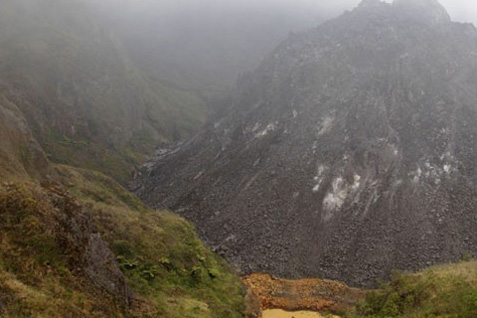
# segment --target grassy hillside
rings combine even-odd
[[[112,179],[98,173],[58,165],[55,169],[62,182],[67,182],[71,192],[66,192],[63,187],[52,183],[46,183],[41,187],[29,182],[6,183],[0,186],[0,291],[0,316],[8,318],[19,317],[204,317],[243,317],[243,287],[240,279],[226,263],[202,244],[191,225],[174,214],[147,210],[135,197],[128,193]]]
[[[173,213],[147,210],[137,198],[126,191],[113,180],[99,173],[57,165],[58,175],[69,185],[70,191],[84,202],[92,206],[92,216],[103,236],[117,257],[118,263],[125,274],[131,287],[141,295],[156,305],[155,310],[163,317],[218,317],[241,317],[243,310],[243,287],[240,279],[221,257],[214,254],[199,240],[192,225]]]
[[[0,318],[34,317],[39,318],[103,318],[154,317],[177,318],[244,317],[244,292],[240,278],[222,259],[210,251],[198,238],[193,227],[180,217],[167,212],[151,211],[113,179],[99,172],[50,163],[34,137],[20,109],[0,95]],[[40,185],[40,180],[48,180]]]
[[[126,317],[126,300],[115,297],[120,296],[111,289],[111,294],[95,282],[92,275],[87,274],[92,258],[85,249],[92,246],[82,241],[92,234],[86,223],[75,217],[68,218],[68,222],[82,227],[83,232],[76,232],[62,222],[69,213],[81,213],[73,199],[40,188],[31,183],[10,184],[0,186],[0,227],[1,231],[0,248],[0,316],[8,318],[31,317]],[[110,283],[120,276],[118,270],[104,268],[101,263],[96,264],[105,271],[103,279]],[[73,243],[75,239],[84,244],[84,248]],[[104,254],[104,259],[111,260],[110,255]]]
[[[40,177],[45,175],[48,171],[49,164],[43,151],[34,138],[22,113],[15,105],[11,103],[0,93],[0,180],[13,179],[22,179],[32,177]]]
[[[384,285],[380,290],[371,292],[367,295],[366,301],[358,305],[356,314],[349,317],[386,318],[392,317],[405,318],[472,318],[477,317],[477,261],[468,260],[458,264],[433,267],[425,271],[415,274],[396,274],[392,282]],[[470,255],[466,258],[470,259]]]
[[[132,63],[116,36],[88,7],[83,0],[64,1],[56,0],[5,0],[0,3],[0,92],[5,100],[19,108],[29,123],[35,136],[52,161],[106,172],[118,180],[127,180],[130,176],[131,168],[141,160],[143,155],[149,153],[161,142],[184,138],[197,129],[207,116],[206,106],[195,94],[180,89],[167,87],[153,81],[146,76]]]

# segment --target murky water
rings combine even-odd
[[[278,309],[275,309],[271,310],[267,310],[263,311],[263,318],[329,318],[327,317],[340,318],[337,316],[326,316],[326,317],[316,312],[305,311],[289,312]]]

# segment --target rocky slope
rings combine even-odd
[[[245,273],[261,271],[292,278],[321,277],[341,280],[353,285],[373,285],[376,278],[386,277],[392,269],[412,269],[460,258],[466,252],[477,253],[477,237],[475,233],[477,197],[476,189],[477,83],[477,32],[472,25],[453,23],[443,7],[434,0],[396,0],[391,5],[375,0],[365,0],[357,8],[304,34],[291,36],[272,53],[251,76],[242,79],[227,115],[208,126],[192,139],[176,148],[159,153],[155,161],[145,166],[141,177],[131,185],[139,196],[154,206],[171,208],[196,223],[203,237]]]

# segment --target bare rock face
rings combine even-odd
[[[404,13],[416,19],[424,22],[439,23],[446,22],[450,22],[451,19],[445,8],[436,0],[394,0],[393,5]]]
[[[76,273],[86,278],[95,286],[101,290],[106,292],[113,296],[120,305],[127,306],[131,304],[133,295],[116,261],[116,257],[103,240],[100,234],[96,231],[90,215],[88,212],[88,206],[83,206],[66,192],[66,191],[54,183],[44,181],[43,186],[47,192],[51,203],[59,212],[57,219],[58,223],[55,233],[57,233],[57,239],[64,255],[68,255],[70,264]]]
[[[458,259],[465,253],[477,253],[477,32],[472,25],[452,23],[443,8],[434,0],[397,0],[392,4],[366,0],[354,10],[307,33],[292,36],[280,45],[253,74],[242,78],[227,115],[208,126],[193,139],[168,152],[160,153],[153,164],[148,165],[133,186],[139,196],[154,206],[171,208],[194,222],[206,241],[246,273],[262,271],[290,278],[315,277],[338,279],[355,286],[373,285],[376,278],[384,278],[394,269],[411,270]]]

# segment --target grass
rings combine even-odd
[[[0,180],[23,179],[27,179],[31,177],[38,177],[46,172],[47,164],[47,160],[39,146],[32,140],[31,133],[26,127],[26,121],[18,107],[7,100],[0,91]]]
[[[118,264],[136,295],[133,306],[126,308],[119,305],[107,292],[97,289],[93,283],[78,273],[72,264],[81,264],[74,253],[62,246],[62,238],[69,235],[57,221],[62,218],[64,204],[53,203],[48,191],[33,183],[25,182],[11,182],[0,186],[0,317],[10,318],[17,317],[99,317],[232,318],[244,316],[244,291],[240,278],[224,261],[201,242],[191,224],[174,214],[149,210],[135,197],[110,178],[96,172],[57,165],[54,170],[59,179],[80,202],[102,236],[116,256]]]
[[[243,310],[243,289],[240,279],[227,265],[223,260],[206,248],[198,238],[193,227],[187,222],[168,212],[150,212],[136,213],[124,208],[113,208],[103,203],[96,203],[94,217],[104,236],[117,256],[118,261],[132,288],[145,297],[151,298],[162,310],[163,317],[231,317],[240,317]]]
[[[69,188],[70,192],[78,198],[95,203],[103,203],[110,206],[127,208],[136,211],[146,211],[147,209],[143,202],[125,189],[113,179],[100,172],[71,167],[64,165],[54,165],[54,170],[58,179],[65,187]]]
[[[93,288],[92,284],[82,277],[74,274],[68,262],[69,258],[74,256],[64,254],[58,238],[61,234],[57,221],[61,212],[50,203],[45,192],[33,184],[27,183],[5,185],[0,187],[0,294],[3,299],[0,308],[0,316],[5,318],[34,317],[42,318],[79,317],[123,317],[122,310],[116,306],[111,296]],[[88,312],[93,308],[97,308],[97,312],[93,314]]]
[[[161,317],[177,318],[182,317],[226,318],[241,317],[244,309],[244,291],[240,278],[226,263],[223,259],[215,254],[200,241],[192,225],[175,214],[165,211],[153,211],[146,208],[138,198],[128,192],[112,179],[100,173],[58,165],[55,169],[73,194],[92,207],[92,216],[104,238],[108,242],[131,286],[135,290],[143,297],[149,299],[160,308]]]
[[[384,318],[392,317],[405,318],[477,318],[477,262],[466,257],[468,261],[463,261],[458,264],[437,266],[416,274],[404,274],[396,273],[392,282],[383,285],[380,290],[369,292],[365,302],[358,304],[357,313],[348,316],[353,317]]]

